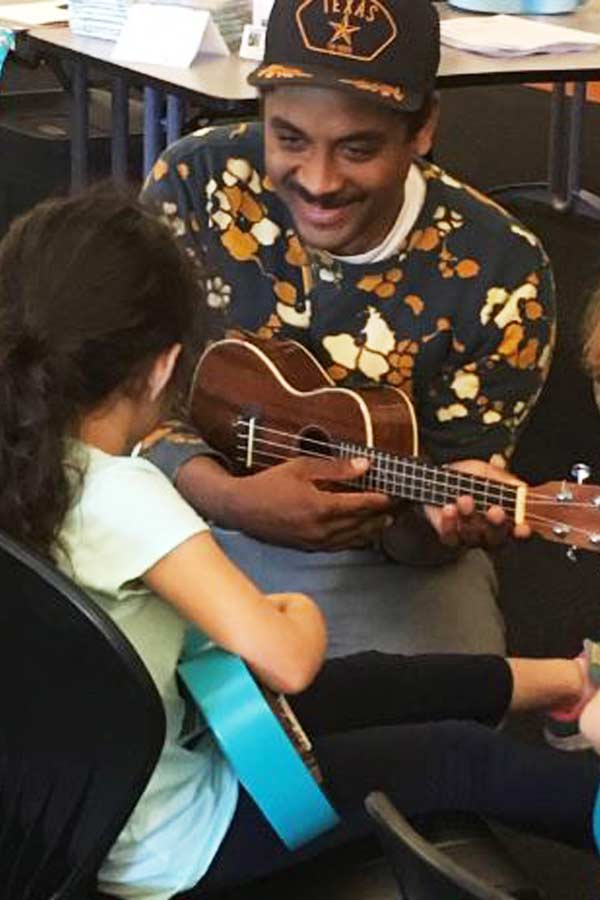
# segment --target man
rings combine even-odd
[[[292,337],[306,345],[338,385],[388,384],[411,395],[418,416],[422,451],[439,464],[451,463],[475,474],[508,479],[502,469],[548,372],[554,329],[553,288],[548,262],[534,236],[494,204],[423,159],[431,150],[437,115],[434,85],[439,58],[439,22],[430,0],[276,0],[267,30],[265,62],[249,77],[261,92],[263,122],[202,130],[176,143],[158,160],[144,188],[143,199],[160,207],[188,249],[203,267],[207,302],[218,334],[239,326],[265,337]],[[184,496],[214,523],[223,548],[268,592],[285,589],[309,592],[321,603],[329,621],[331,655],[369,648],[391,651],[503,651],[504,639],[493,568],[484,549],[504,539],[509,527],[500,508],[475,516],[471,497],[441,509],[414,506],[397,513],[382,494],[319,491],[318,481],[346,481],[362,473],[349,461],[297,459],[248,477],[234,478],[194,435],[177,428],[153,444],[149,455],[173,477]]]

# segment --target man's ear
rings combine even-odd
[[[156,357],[149,375],[148,382],[148,386],[150,393],[150,398],[153,402],[161,395],[170,380],[182,347],[181,343],[176,343],[162,352]]]
[[[432,98],[431,110],[428,118],[414,138],[415,152],[417,156],[425,157],[430,153],[439,120],[440,108],[439,99],[437,93]]]

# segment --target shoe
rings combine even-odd
[[[579,718],[583,709],[600,686],[600,643],[586,639],[584,643],[583,652],[576,658],[582,667],[586,684],[581,699],[571,707],[564,709],[556,709],[546,715],[546,719],[543,731],[546,742],[551,746],[561,751],[574,752],[592,749],[592,743],[581,732],[579,726]]]
[[[560,719],[560,714],[553,713],[547,715],[543,731],[544,738],[547,744],[558,750],[565,752],[579,752],[592,749],[592,744],[579,730],[578,717]]]

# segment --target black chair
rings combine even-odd
[[[428,817],[427,836],[417,831],[382,792],[373,792],[366,797],[365,806],[375,825],[380,841],[397,880],[401,900],[501,900],[539,900],[543,897],[482,818],[473,815],[451,814]]]
[[[158,693],[140,658],[108,617],[67,579],[46,562],[0,533],[0,895],[3,900],[81,900],[94,895],[97,869],[124,824],[153,771],[164,740],[164,710]]]

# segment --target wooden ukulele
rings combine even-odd
[[[565,482],[550,482],[536,487],[515,486],[437,466],[418,460],[418,434],[415,412],[409,399],[402,391],[387,385],[359,389],[338,388],[308,350],[294,341],[261,340],[247,334],[216,341],[202,355],[195,370],[190,397],[190,413],[193,424],[210,445],[225,454],[239,472],[262,470],[299,455],[320,458],[366,456],[372,463],[364,476],[348,483],[348,489],[382,492],[399,499],[440,506],[455,501],[458,496],[470,495],[481,512],[498,504],[517,525],[525,521],[543,538],[573,547],[600,551],[600,487]]]

